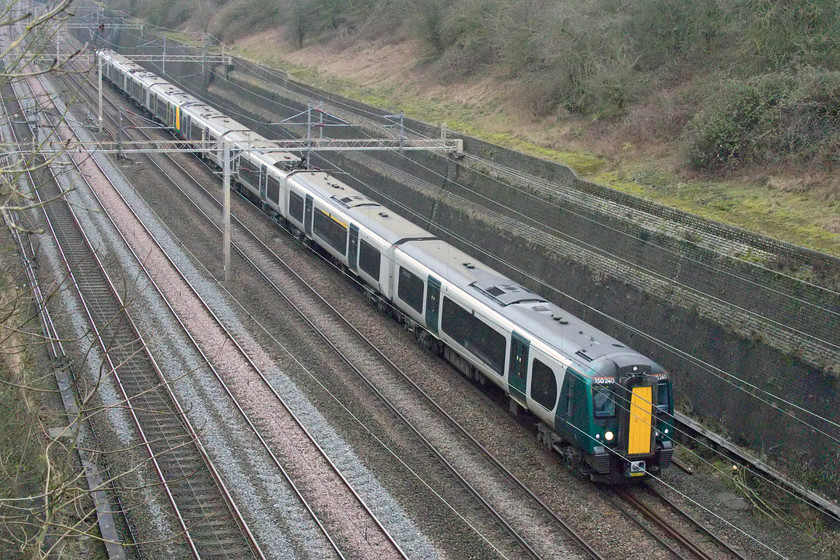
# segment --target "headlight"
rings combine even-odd
[[[665,434],[668,434],[669,433],[669,429],[667,428],[665,428],[664,431]]]
[[[608,430],[605,434],[605,439],[608,441],[612,441],[614,437],[614,436],[613,432],[609,431]]]

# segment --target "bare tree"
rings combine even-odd
[[[66,72],[68,64],[79,55],[79,51],[71,52],[59,58],[58,40],[60,31],[66,20],[72,0],[63,0],[54,7],[37,12],[32,9],[34,3],[18,1],[7,3],[0,13],[0,35],[4,39],[0,44],[0,91],[6,93],[13,82],[42,75]],[[8,227],[15,227],[16,221],[10,219],[10,213],[19,212],[37,205],[30,195],[18,188],[23,177],[55,162],[55,155],[39,155],[40,143],[36,134],[33,139],[28,155],[20,145],[17,150],[8,150],[0,164],[0,213]],[[27,99],[20,113],[13,115],[9,127],[16,122],[24,122],[37,127],[39,123],[36,99]]]
[[[4,119],[2,153],[0,157],[0,211],[5,227],[0,239],[0,558],[74,558],[91,555],[103,538],[97,526],[97,493],[107,489],[141,496],[132,502],[135,508],[159,490],[149,487],[142,474],[151,460],[141,450],[128,447],[103,452],[93,445],[93,438],[84,435],[93,423],[108,425],[104,417],[128,405],[127,401],[105,401],[100,392],[117,368],[100,357],[108,352],[83,333],[61,342],[76,349],[75,358],[52,363],[45,353],[46,346],[55,342],[43,330],[41,310],[51,303],[66,299],[70,275],[54,280],[32,297],[35,279],[33,268],[24,272],[11,249],[16,243],[25,263],[34,261],[37,253],[22,239],[30,234],[36,241],[41,233],[32,215],[52,200],[39,200],[32,193],[40,188],[48,167],[59,165],[63,145],[58,140],[45,150],[49,129],[38,135],[40,100],[29,98],[22,101],[30,109],[14,112]],[[68,64],[80,51],[58,54],[58,36],[68,17],[72,0],[62,0],[52,8],[21,1],[4,4],[0,9],[0,85],[4,103],[14,96],[13,84],[42,76],[73,72]],[[88,467],[109,454],[129,458],[121,467],[92,481]],[[29,125],[37,130],[31,143],[15,146],[9,134],[13,126]],[[67,375],[71,361],[76,371],[98,371],[98,375],[70,379],[56,388],[56,365]],[[121,301],[131,302],[139,290],[127,281]],[[68,409],[56,406],[63,398]],[[64,121],[66,115],[54,115]]]

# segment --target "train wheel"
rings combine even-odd
[[[431,353],[432,349],[433,338],[430,333],[423,329],[419,328],[416,331],[416,337],[418,341],[423,347],[427,351]]]
[[[567,467],[571,472],[576,473],[578,472],[581,462],[580,452],[575,448],[570,445],[564,447],[563,451],[563,455],[564,461]]]

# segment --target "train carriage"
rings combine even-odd
[[[298,170],[300,158],[283,150],[251,130],[117,54],[102,51],[108,79],[187,141],[230,141],[234,165],[231,172],[248,197],[287,222],[363,281],[371,298],[397,316],[418,338],[472,379],[494,383],[509,397],[513,408],[527,408],[539,421],[539,440],[560,453],[571,467],[599,481],[622,482],[666,468],[673,452],[672,431],[673,396],[669,376],[661,366],[511,280],[322,171]],[[221,142],[217,150],[201,153],[219,167],[223,167]]]
[[[289,169],[296,166],[300,163],[300,158],[288,152],[279,150],[275,144],[264,139],[260,139],[246,145],[241,153],[237,173],[237,178],[240,184],[247,190],[252,201],[262,204],[264,210],[271,212],[276,217],[286,216],[287,200],[285,192],[285,179]]]
[[[669,464],[673,448],[668,419],[672,409],[668,375],[659,365],[537,295],[442,241],[407,242],[398,250],[412,260],[396,259],[394,277],[398,282],[396,302],[413,318],[445,343],[445,357],[471,378],[477,371],[508,394],[513,404],[527,409],[543,422],[539,438],[565,456],[571,465],[599,480],[612,482],[657,471]]]

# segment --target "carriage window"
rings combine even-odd
[[[399,275],[398,294],[400,299],[419,313],[422,313],[424,294],[424,285],[423,280],[403,267],[400,267]]]
[[[302,223],[304,218],[304,203],[303,198],[294,192],[290,192],[289,203],[289,216]]]
[[[615,416],[616,410],[615,395],[609,386],[601,385],[593,385],[592,389],[594,413],[595,418],[610,418]]]
[[[239,172],[240,177],[249,183],[252,187],[259,187],[259,174],[257,170],[247,161],[241,161]]]
[[[534,400],[544,407],[549,410],[553,409],[557,399],[557,387],[556,378],[553,370],[548,366],[534,358],[532,369],[531,396]]]
[[[342,255],[346,255],[347,241],[347,228],[328,214],[316,208],[314,213],[313,230],[316,234]]]
[[[197,140],[201,140],[202,136],[202,128],[195,124],[191,123],[189,131],[189,135],[190,139]]]
[[[267,195],[269,200],[276,203],[279,203],[280,181],[270,178],[268,180]]]
[[[459,344],[484,362],[499,375],[503,375],[504,364],[507,347],[505,337],[468,311],[447,297],[444,297],[441,324],[441,329]]]
[[[371,245],[365,241],[361,239],[359,250],[359,266],[362,270],[373,278],[378,280],[380,275],[380,268],[381,256],[379,251]]]

